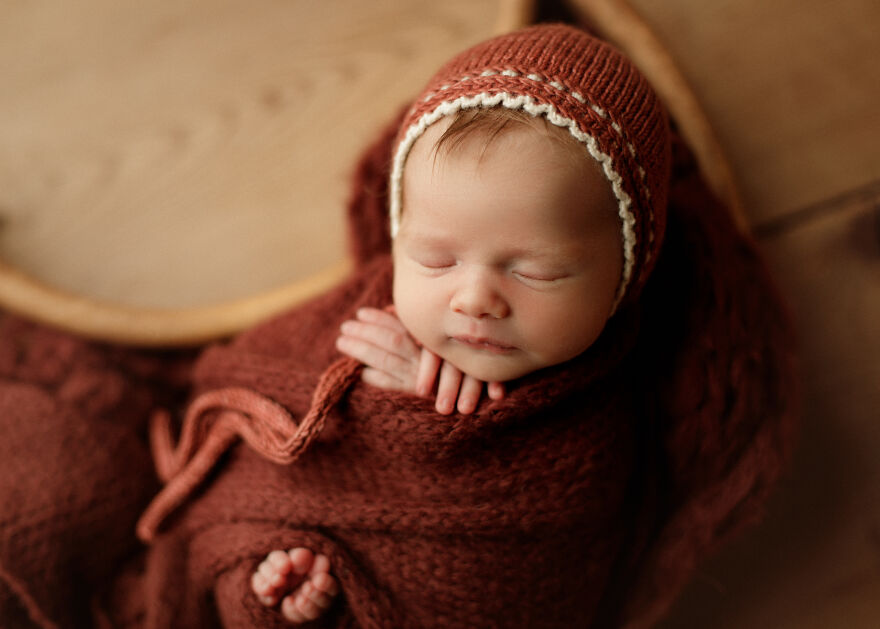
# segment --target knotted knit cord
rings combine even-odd
[[[151,542],[163,520],[180,505],[204,479],[222,455],[241,438],[260,455],[278,464],[290,464],[295,462],[325,425],[327,415],[358,377],[361,365],[351,358],[342,358],[334,363],[322,374],[314,393],[309,411],[298,425],[283,406],[254,391],[237,387],[230,387],[201,394],[187,409],[177,447],[173,445],[169,414],[164,411],[157,412],[151,420],[151,444],[158,474],[167,483],[145,510],[137,525],[137,535],[144,542]]]
[[[39,603],[30,595],[27,585],[19,582],[17,578],[6,570],[0,564],[0,582],[11,590],[17,597],[18,602],[23,606],[28,617],[34,624],[41,629],[58,629],[58,625],[47,617],[43,612]]]

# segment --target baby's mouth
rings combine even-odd
[[[468,348],[485,351],[496,354],[507,354],[514,351],[516,347],[508,345],[492,338],[462,335],[451,337],[451,340]]]

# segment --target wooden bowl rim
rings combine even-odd
[[[84,297],[59,289],[26,274],[9,264],[0,262],[0,307],[30,319],[95,340],[144,347],[178,347],[198,345],[232,335],[321,293],[338,283],[352,270],[352,261],[344,259],[305,279],[248,297],[205,306],[175,309],[133,307]],[[698,99],[663,43],[626,0],[579,0],[572,5],[577,16],[629,56],[647,77],[666,105],[672,118],[677,122],[684,139],[694,152],[702,172],[713,192],[727,204],[738,228],[746,234],[749,230],[738,186],[727,158]],[[532,23],[535,0],[501,0],[494,30],[498,33],[508,32]]]

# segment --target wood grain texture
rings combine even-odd
[[[880,4],[874,0],[843,0],[831,3],[820,0],[663,0],[629,0],[664,41],[699,96],[737,173],[746,207],[753,222],[763,222],[871,182],[880,175],[880,106],[880,38],[877,34],[880,21]]]
[[[116,301],[127,306],[182,308],[245,298],[313,275],[344,258],[344,209],[350,170],[363,147],[441,62],[456,51],[493,33],[499,14],[499,2],[392,0],[315,2],[253,1],[119,3],[112,0],[78,0],[67,3],[42,0],[3,3],[0,13],[0,257],[35,278],[85,298]]]

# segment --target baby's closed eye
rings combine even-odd
[[[564,270],[558,269],[522,267],[524,268],[514,268],[511,272],[515,277],[527,285],[546,286],[560,281],[570,277],[570,273]]]
[[[448,268],[455,265],[455,260],[425,260],[418,263],[427,268]]]
[[[453,256],[438,254],[421,254],[412,256],[413,261],[417,263],[421,267],[430,271],[440,271],[452,268],[457,265],[457,260]]]

